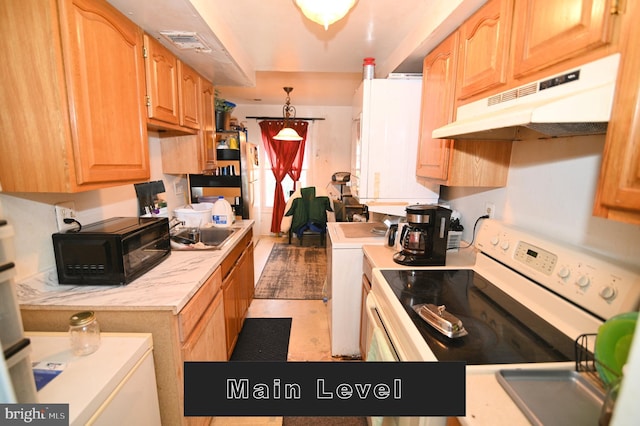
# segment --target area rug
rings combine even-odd
[[[276,242],[273,247],[256,287],[254,298],[259,299],[283,299],[306,300],[322,300],[327,273],[326,260],[326,249],[322,247],[308,247]]]
[[[229,361],[279,361],[286,362],[287,358],[292,318],[246,318],[231,357]]]

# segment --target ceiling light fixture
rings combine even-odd
[[[328,30],[328,26],[343,18],[355,4],[357,0],[295,0],[296,5],[298,6],[306,17],[312,21],[324,26],[325,30]]]
[[[303,139],[293,128],[289,127],[289,121],[292,115],[294,120],[296,112],[295,107],[290,105],[290,98],[289,94],[294,89],[291,87],[282,87],[287,94],[285,105],[283,107],[284,126],[279,132],[273,139],[277,140],[292,141],[300,141]]]

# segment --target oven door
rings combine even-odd
[[[366,299],[366,311],[368,318],[368,325],[371,329],[371,338],[367,352],[367,362],[398,362],[400,359],[385,329],[379,313],[374,294],[370,292]],[[447,421],[446,417],[371,417],[370,422],[371,426],[445,426]]]
[[[388,336],[378,313],[373,295],[370,292],[366,301],[366,309],[368,320],[368,327],[371,327],[367,334],[372,335],[367,350],[367,361],[379,361],[398,362],[399,358]]]

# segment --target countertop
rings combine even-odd
[[[107,286],[59,285],[55,267],[35,276],[17,283],[16,291],[20,308],[24,310],[61,309],[73,309],[148,310],[169,310],[176,314],[180,311],[221,263],[231,250],[253,226],[254,220],[243,220],[234,222],[233,227],[239,230],[218,250],[172,251],[170,255],[158,265],[139,278],[126,285]]]
[[[369,259],[373,268],[395,268],[418,269],[431,269],[435,268],[442,269],[442,266],[430,267],[420,266],[420,267],[400,265],[393,260],[393,254],[397,251],[393,248],[385,245],[365,245],[362,247],[364,255]],[[446,258],[446,264],[444,268],[454,269],[455,268],[471,268],[475,263],[476,250],[473,246],[472,247],[461,249],[457,252],[448,252]]]

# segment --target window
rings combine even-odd
[[[264,173],[264,202],[263,207],[272,208],[274,204],[275,180],[274,176],[271,170],[271,166],[267,158],[263,164],[265,164]],[[303,167],[300,178],[299,187],[303,187],[306,186],[307,178],[307,162],[308,144],[305,148],[305,158],[303,162]],[[283,191],[286,200],[288,199],[289,195],[293,189],[293,181],[290,176],[287,175],[282,181]]]
[[[262,186],[264,192],[261,198],[263,201],[262,208],[273,208],[274,203],[275,179],[271,169],[271,164],[267,155],[264,155],[261,163],[263,180],[264,184]],[[303,187],[307,186],[307,177],[309,169],[309,158],[311,157],[313,136],[313,126],[310,122],[307,132],[307,139],[305,145],[305,153],[298,187]],[[293,190],[293,180],[287,175],[282,182],[284,196],[286,201]],[[262,146],[262,152],[266,152]]]

